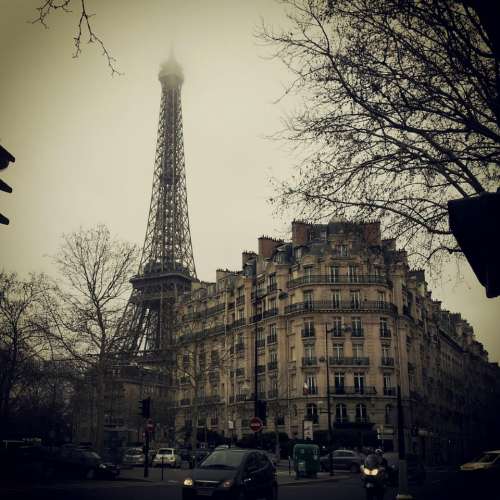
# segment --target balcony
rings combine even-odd
[[[261,348],[265,347],[266,343],[265,339],[258,339],[257,338],[256,343],[257,348]]]
[[[235,398],[236,402],[240,402],[248,400],[246,394],[237,394]]]
[[[274,308],[264,311],[262,318],[263,316],[263,319],[271,317],[278,315],[278,308]]]
[[[277,335],[275,334],[273,335],[268,335],[267,338],[267,344],[269,345],[277,343]]]
[[[383,357],[381,360],[381,365],[385,367],[393,367],[394,365],[394,358],[390,357]]]
[[[308,328],[310,329],[305,329],[301,330],[301,334],[302,338],[308,338],[315,337],[315,329],[313,328]]]
[[[236,298],[236,306],[240,306],[244,304],[245,302],[245,296],[243,295]]]
[[[303,357],[302,360],[302,367],[305,367],[318,366],[318,364],[317,357],[313,356],[309,357]]]
[[[290,314],[306,312],[327,312],[350,311],[354,310],[359,311],[370,311],[383,312],[389,314],[397,314],[397,309],[395,305],[389,302],[373,301],[362,301],[358,302],[344,301],[334,302],[336,301],[313,301],[311,302],[300,302],[289,305],[285,307],[285,313]]]
[[[268,369],[269,370],[276,370],[278,367],[278,361],[271,361],[270,363],[269,361],[267,365]]]
[[[369,366],[369,357],[343,357],[329,356],[329,366]]]
[[[246,322],[246,319],[244,318],[240,318],[232,323],[231,328],[234,329],[244,326],[245,326]]]
[[[383,392],[384,395],[387,396],[393,396],[393,397],[397,396],[397,389],[393,387],[384,387]]]
[[[269,285],[268,283],[267,292],[269,293],[277,291],[277,283],[270,283]]]
[[[257,365],[256,370],[258,374],[264,373],[266,370],[266,369],[265,365]]]
[[[376,388],[373,386],[365,386],[361,387],[349,386],[334,386],[330,388],[330,393],[335,395],[352,396],[370,396],[376,394]]]
[[[190,404],[190,400],[189,398],[185,398],[180,400],[180,406],[189,406]]]
[[[327,284],[350,284],[354,283],[361,284],[388,284],[388,280],[385,276],[373,275],[307,275],[288,281],[288,288],[296,288],[304,285]]]
[[[393,335],[391,335],[391,330],[387,328],[381,328],[380,331],[380,337],[383,338],[389,338]]]

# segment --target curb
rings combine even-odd
[[[348,479],[350,477],[343,475],[339,476],[335,475],[337,476],[329,477],[318,478],[291,480],[292,481],[280,482],[278,480],[278,486],[298,486],[314,484],[340,481],[344,479]]]

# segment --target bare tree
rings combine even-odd
[[[54,258],[62,278],[61,283],[54,284],[51,296],[47,297],[46,309],[51,318],[51,334],[68,356],[86,367],[87,375],[93,383],[95,392],[95,409],[94,442],[97,449],[101,448],[103,439],[104,417],[105,378],[110,369],[123,341],[117,327],[130,292],[129,279],[135,269],[138,252],[136,246],[113,238],[106,226],[100,225],[91,229],[83,229],[64,236],[62,245],[58,253]]]
[[[71,7],[76,4],[78,5],[77,10],[79,17],[76,33],[73,39],[75,50],[73,56],[75,59],[82,53],[82,42],[86,40],[87,44],[95,44],[99,46],[102,51],[102,54],[106,59],[112,75],[117,74],[121,75],[116,66],[116,59],[110,53],[100,36],[96,34],[90,19],[96,14],[92,14],[87,11],[86,0],[44,0],[37,9],[39,15],[31,21],[34,24],[39,23],[48,28],[47,19],[54,11],[62,11],[65,13],[72,13]]]
[[[263,26],[259,36],[272,47],[274,56],[282,60],[295,76],[287,92],[297,92],[304,100],[304,107],[287,121],[283,135],[308,153],[293,180],[277,184],[277,209],[294,209],[295,215],[317,221],[332,218],[347,218],[355,220],[382,219],[387,236],[396,237],[410,251],[415,263],[421,264],[450,252],[459,252],[448,226],[447,200],[471,196],[496,188],[500,180],[499,80],[499,64],[491,41],[473,10],[460,2],[425,0],[402,2],[398,0],[284,0],[290,25],[278,32]]]
[[[43,318],[42,299],[44,292],[48,286],[46,277],[42,275],[31,275],[29,279],[25,281],[19,279],[15,273],[8,273],[1,271],[0,276],[0,430],[6,431],[12,403],[22,395],[24,384],[29,384],[36,363],[42,358],[48,347],[47,339],[43,332],[37,326]]]

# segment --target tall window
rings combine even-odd
[[[365,376],[363,372],[355,372],[354,375],[354,387],[355,393],[362,394],[364,393],[365,381]]]
[[[315,333],[314,325],[314,321],[313,320],[305,319],[304,322],[303,337],[314,337]]]
[[[305,381],[304,387],[307,394],[317,394],[318,390],[317,389],[317,384],[316,379],[314,375],[307,375]]]
[[[262,328],[258,328],[257,331],[257,347],[264,347],[265,345],[265,336],[264,329]]]
[[[311,283],[312,279],[313,267],[305,267],[304,270],[304,283]]]
[[[268,343],[275,343],[277,340],[277,331],[276,324],[273,324],[269,325],[269,332]]]
[[[306,408],[306,418],[313,421],[313,423],[318,423],[318,414],[317,405],[313,403],[309,403]]]
[[[353,317],[351,318],[352,336],[355,337],[361,337],[363,336],[363,332],[362,323],[361,317]]]
[[[335,412],[335,418],[337,423],[341,423],[346,422],[348,421],[347,412],[347,408],[345,404],[344,403],[340,403],[336,405]]]
[[[351,283],[355,283],[359,282],[359,277],[358,266],[353,265],[349,265],[348,270],[348,274],[349,280]]]
[[[314,358],[315,354],[315,350],[314,345],[306,345],[304,348],[304,352],[305,358],[310,360]]]
[[[393,416],[392,411],[393,413],[392,405],[389,404],[385,406],[384,424],[391,425],[393,424]]]
[[[347,257],[348,255],[348,249],[347,245],[343,244],[339,244],[335,246],[336,253],[337,255],[343,257]]]
[[[332,283],[336,283],[339,282],[340,270],[339,266],[335,265],[336,266],[330,266],[330,280]]]
[[[269,291],[274,291],[272,290],[276,289],[276,275],[277,274],[273,273],[268,276],[268,283]]]
[[[238,310],[238,320],[240,320],[244,319],[244,308],[242,308]]]
[[[263,377],[258,379],[257,385],[259,397],[265,397],[266,383],[265,379]]]
[[[383,308],[385,306],[386,300],[386,296],[385,292],[381,291],[378,291],[377,294],[377,300],[379,307]]]
[[[267,302],[268,302],[268,310],[272,310],[276,309],[276,298],[269,298]]]
[[[382,337],[390,337],[390,331],[388,327],[388,319],[384,317],[380,317],[379,323],[380,335]]]
[[[334,343],[333,346],[333,354],[334,358],[338,360],[343,358],[344,356],[344,344],[342,343]]]
[[[361,304],[360,291],[358,290],[353,290],[355,291],[350,291],[351,307],[354,309],[359,309]]]
[[[387,395],[392,395],[393,391],[392,386],[392,381],[391,374],[387,373],[383,375],[383,382],[384,394]]]
[[[390,345],[388,344],[382,344],[381,348],[382,350],[382,359],[385,360],[389,359],[391,356],[391,352]]]
[[[355,408],[356,414],[356,422],[361,423],[366,423],[368,420],[367,414],[366,405],[361,403],[356,405],[356,410]]]
[[[340,290],[332,290],[331,295],[332,304],[332,308],[337,309],[341,307],[341,294]]]
[[[335,372],[334,375],[335,392],[338,393],[342,393],[344,390],[345,375],[344,372]]]
[[[271,363],[279,361],[278,360],[277,351],[273,349],[274,350],[269,351],[269,359]]]
[[[312,308],[313,302],[313,292],[311,291],[304,291],[303,293],[303,297],[304,307],[309,310],[313,309]]]
[[[356,359],[362,358],[364,355],[364,344],[362,343],[355,343],[352,345],[353,353],[353,357]]]
[[[338,337],[342,336],[342,318],[340,317],[333,317],[332,319],[333,321],[332,334],[334,337]]]

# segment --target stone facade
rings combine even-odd
[[[499,440],[495,424],[500,404],[500,371],[497,364],[490,363],[482,345],[474,339],[473,328],[459,315],[443,310],[428,290],[424,272],[410,270],[405,252],[397,250],[395,240],[382,240],[379,222],[360,224],[337,222],[321,225],[293,222],[291,243],[262,236],[258,242],[259,253],[243,252],[242,271],[218,270],[215,283],[195,283],[192,292],[183,296],[178,306],[177,351],[176,432],[193,428],[209,429],[234,438],[252,434],[247,423],[254,413],[255,370],[259,400],[267,400],[267,421],[265,430],[286,432],[290,438],[304,438],[312,427],[316,439],[327,439],[327,366],[329,379],[334,444],[348,446],[383,445],[388,450],[397,448],[397,386],[401,388],[407,447],[422,456],[430,463],[458,460]],[[255,348],[257,352],[257,371],[255,367]]]

